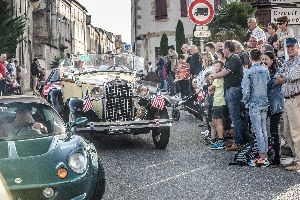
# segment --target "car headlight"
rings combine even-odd
[[[104,87],[94,87],[91,91],[91,97],[96,98],[100,98],[104,96],[105,96],[105,91]]]
[[[75,153],[69,157],[69,166],[72,170],[73,171],[76,173],[80,174],[85,172],[87,168],[87,158],[84,154],[80,153]]]
[[[149,90],[147,86],[143,85],[142,85],[138,87],[138,95],[141,97],[145,97],[149,94]]]

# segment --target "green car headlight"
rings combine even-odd
[[[87,158],[84,154],[80,153],[76,153],[72,154],[69,158],[69,166],[73,172],[74,171],[76,173],[80,174],[85,172],[87,168]]]

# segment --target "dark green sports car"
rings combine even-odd
[[[6,182],[9,191],[14,199],[21,200],[29,199],[31,200],[36,199],[40,200],[45,199],[60,199],[64,200],[73,199],[79,200],[84,199],[101,199],[104,193],[105,187],[105,180],[103,168],[94,145],[82,137],[75,134],[75,126],[84,126],[86,122],[84,118],[69,123],[66,127],[57,112],[42,100],[36,97],[26,96],[11,96],[9,97],[0,97],[0,171]]]

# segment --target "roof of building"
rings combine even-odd
[[[85,11],[88,12],[88,11],[80,2],[76,0],[72,0],[72,4],[74,2],[75,3],[79,6]]]

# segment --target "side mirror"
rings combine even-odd
[[[83,127],[87,126],[89,122],[87,118],[85,117],[82,117],[78,118],[74,121],[68,122],[67,125],[68,134],[71,135],[75,133],[76,127]]]
[[[71,121],[67,123],[68,127],[72,128],[73,127],[82,127],[87,126],[87,125],[89,122],[87,118],[85,117],[79,117],[81,118],[76,118],[75,121]]]
[[[47,81],[41,81],[39,82],[41,86],[44,86],[46,82]]]
[[[81,118],[77,118],[74,123],[74,126],[78,127],[82,127],[87,126],[89,122],[87,118],[85,117],[79,117]]]

